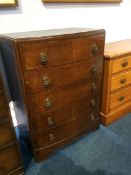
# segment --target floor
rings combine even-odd
[[[131,175],[131,114],[129,114],[108,127],[100,126],[100,129],[85,136],[81,138],[76,142],[72,144],[57,152],[53,155],[47,160],[40,163],[36,163],[32,160],[26,172],[26,175]]]

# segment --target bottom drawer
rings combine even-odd
[[[130,100],[131,100],[131,95],[130,97],[131,91],[131,87],[129,87],[116,93],[111,95],[109,101],[109,110],[112,110],[117,107],[121,105],[122,105]]]
[[[0,151],[0,175],[7,175],[11,173],[14,174],[12,173],[16,174],[14,173],[21,168],[21,164],[20,159],[18,155],[18,153],[17,144],[13,144],[13,145],[5,149],[1,150]]]
[[[70,137],[67,138],[56,143],[52,145],[50,145],[46,147],[42,147],[39,149],[35,149],[34,153],[35,159],[38,162],[42,160],[43,160],[47,159],[49,155],[53,153],[59,149],[65,146],[66,146],[76,140],[81,136],[88,133],[89,132],[90,132],[97,129],[99,126],[100,120],[98,119],[99,120],[95,120],[90,127],[87,128],[83,130],[78,132],[73,135],[70,134]]]
[[[33,134],[33,139],[35,148],[37,148],[37,149],[41,147],[43,147],[54,144],[57,142],[58,142],[67,138],[74,134],[74,121],[70,121],[72,122],[69,122],[66,124],[60,127],[54,128],[51,129],[46,131],[40,132],[31,133]]]

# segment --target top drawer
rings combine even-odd
[[[20,56],[21,64],[22,64],[23,70],[32,70],[42,68],[49,66],[55,66],[74,62],[85,59],[86,58],[95,56],[96,57],[99,55],[103,54],[104,42],[104,35],[102,34],[98,35],[89,37],[85,37],[66,39],[46,40],[34,41],[30,41],[22,43],[21,42],[18,46]]]
[[[112,72],[111,70],[112,74],[122,71],[126,70],[130,68],[131,68],[131,56],[127,56],[113,61],[112,62]]]

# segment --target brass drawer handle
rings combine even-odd
[[[50,128],[51,128],[55,126],[55,123],[53,119],[51,118],[53,117],[48,117],[47,120],[49,129]]]
[[[40,55],[40,63],[43,65],[45,65],[48,61],[47,55],[43,52],[41,52]]]
[[[44,76],[42,82],[43,82],[43,86],[46,88],[50,86],[51,84],[51,80],[46,76]]]
[[[92,113],[90,116],[91,121],[94,121],[95,119],[95,117]]]
[[[92,85],[92,89],[94,90],[98,89],[96,87],[96,85],[93,81]]]
[[[45,104],[44,104],[46,108],[51,108],[53,105],[53,101],[52,103],[51,99],[47,98],[45,100]]]
[[[97,69],[95,65],[92,65],[92,73],[94,73],[98,70]]]
[[[95,43],[92,47],[92,52],[94,56],[98,51],[99,50],[97,45]]]
[[[126,83],[126,79],[122,79],[121,81],[120,79],[120,84],[122,84]]]
[[[91,105],[93,108],[96,104],[94,99],[92,99],[91,101]]]
[[[128,66],[128,61],[127,61],[123,63],[120,65],[124,68]]]
[[[121,102],[126,99],[124,98],[126,97],[122,96],[121,97],[120,96],[118,100]]]
[[[53,133],[51,133],[50,132],[49,137],[50,142],[54,141],[55,139],[55,137]]]

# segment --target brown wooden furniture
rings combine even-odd
[[[12,120],[10,114],[10,112],[7,100],[6,94],[2,80],[1,74],[0,76],[0,175],[20,175],[24,174],[22,166],[22,163],[19,154],[19,149],[17,143],[14,129],[12,124]]]
[[[103,94],[102,107],[101,120],[104,125],[108,125],[109,124],[128,113],[131,112],[131,40],[123,40],[125,41],[120,41],[107,44],[106,43],[105,50],[105,56],[104,71],[104,75]]]
[[[32,141],[35,158],[38,161],[47,158],[50,153],[75,139],[79,136],[98,127],[100,121],[99,112],[100,114],[101,94],[103,62],[104,42],[105,35],[104,30],[100,30],[73,28],[64,29],[23,33],[9,34],[0,37],[0,46],[2,50],[3,59],[5,66],[11,93],[12,95],[12,99],[16,107],[16,112],[22,111],[23,116],[17,119],[19,123],[26,127],[29,125],[29,130]]]

